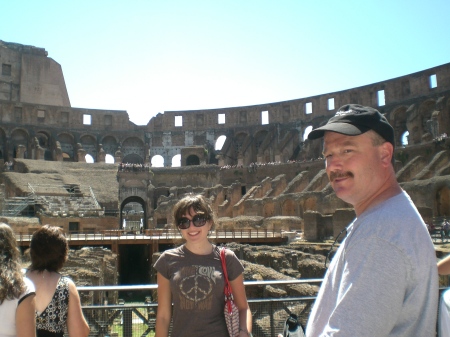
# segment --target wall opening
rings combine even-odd
[[[186,166],[199,165],[200,165],[200,161],[198,156],[194,155],[191,155],[187,157],[186,162]]]
[[[179,127],[183,126],[183,116],[175,116],[175,127]]]
[[[89,114],[83,114],[83,125],[91,125],[91,121],[92,123],[91,119],[93,117]]]
[[[311,125],[307,127],[306,128],[304,131],[303,136],[303,141],[307,140],[309,134],[312,130],[314,128]]]
[[[62,111],[61,114],[61,123],[65,123],[64,124],[69,122],[69,112],[65,111]]]
[[[377,92],[378,106],[384,106],[385,104],[385,92],[384,90],[380,90]]]
[[[328,101],[328,110],[334,110],[335,108],[335,103],[334,98],[329,98]]]
[[[215,150],[221,150],[226,140],[226,136],[225,135],[221,135],[216,141],[215,146]]]
[[[69,233],[70,233],[74,234],[79,232],[79,222],[69,222]]]
[[[305,105],[305,114],[312,114],[312,102],[307,102]]]
[[[261,114],[261,121],[262,125],[266,125],[269,124],[269,115],[267,109],[266,111],[262,111]]]
[[[7,64],[3,63],[2,66],[2,75],[7,76],[11,76],[11,71],[12,69],[11,64]]]
[[[104,118],[104,125],[107,126],[112,126],[112,115],[105,115]]]
[[[181,154],[176,154],[178,155],[173,156],[172,161],[172,167],[180,167],[181,165]]]
[[[407,146],[409,142],[409,132],[407,131],[405,131],[402,136],[401,138],[401,142],[402,146]]]
[[[218,124],[225,124],[225,114],[218,114]]]
[[[164,158],[160,155],[156,155],[152,157],[151,162],[151,166],[154,167],[164,167]]]
[[[436,74],[434,74],[429,77],[429,81],[430,89],[436,88],[437,86],[437,78]]]
[[[113,156],[109,154],[106,154],[105,159],[105,163],[112,164],[116,163],[115,162],[115,160]]]
[[[85,157],[86,163],[94,163],[94,159],[90,154],[86,154]]]

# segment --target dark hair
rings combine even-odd
[[[32,236],[30,247],[30,255],[31,261],[30,270],[44,271],[45,270],[57,272],[62,268],[67,259],[69,247],[64,234],[61,228],[54,226],[44,225],[35,232]]]
[[[12,230],[6,223],[0,223],[0,304],[2,304],[4,300],[11,300],[19,297],[25,290],[25,283],[23,279],[23,275],[20,263],[20,252],[17,246],[16,239]]]
[[[176,203],[173,209],[174,226],[177,228],[177,224],[180,219],[187,213],[192,209],[198,214],[204,215],[205,219],[212,222],[212,229],[215,225],[215,216],[209,201],[202,195],[198,194],[196,195],[192,194],[188,194]]]

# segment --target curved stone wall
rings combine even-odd
[[[0,41],[0,53],[2,65],[0,80],[0,158],[9,161],[15,158],[62,161],[85,161],[85,155],[89,154],[95,162],[104,162],[108,154],[116,161],[151,163],[154,156],[161,156],[166,167],[172,166],[172,158],[180,156],[182,166],[199,163],[212,163],[222,166],[294,160],[309,160],[317,157],[320,152],[320,144],[303,141],[307,129],[321,125],[342,105],[350,102],[376,107],[386,115],[396,130],[397,145],[401,146],[404,133],[409,131],[409,145],[417,145],[450,131],[450,63],[400,77],[347,90],[291,100],[250,106],[184,111],[168,111],[151,118],[147,125],[138,126],[131,122],[126,111],[71,108],[60,66],[47,56],[45,49]],[[220,152],[214,149],[219,136],[226,136],[226,140]],[[36,85],[40,94],[30,94],[31,84]],[[35,72],[44,67],[46,72],[44,77],[38,77]]]

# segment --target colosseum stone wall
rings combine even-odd
[[[171,221],[170,208],[180,195],[187,192],[203,193],[211,199],[219,217],[238,219],[243,216],[278,217],[298,217],[303,225],[309,218],[304,230],[308,239],[315,239],[334,234],[352,214],[351,207],[336,198],[328,183],[321,159],[321,142],[304,140],[308,131],[325,123],[342,104],[357,103],[375,107],[387,116],[396,131],[396,166],[399,180],[411,196],[424,217],[430,220],[449,215],[450,203],[449,135],[450,127],[450,63],[403,76],[346,90],[285,101],[248,106],[186,111],[166,111],[151,118],[147,125],[136,125],[130,121],[126,111],[71,108],[60,65],[47,56],[45,49],[0,41],[0,59],[3,67],[0,76],[0,158],[5,163],[2,178],[6,198],[26,197],[33,193],[41,198],[41,204],[35,204],[36,216],[59,223],[69,230],[69,223],[79,222],[81,228],[120,228],[128,217],[128,204],[136,205],[144,228],[164,227]],[[89,213],[79,211],[82,205],[69,204],[70,197],[74,197],[73,186],[81,190],[86,184],[93,192],[81,193],[79,202],[98,204]],[[68,193],[50,201],[46,199],[43,185],[64,187]],[[163,160],[163,167],[150,167],[157,155]],[[118,163],[129,163],[132,167],[117,171]],[[225,137],[223,148],[215,149],[219,137]],[[180,159],[181,167],[171,167],[175,156]],[[86,154],[92,158],[93,164],[86,164]],[[114,161],[116,165],[106,164],[107,159]]]

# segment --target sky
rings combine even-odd
[[[49,56],[61,65],[72,107],[111,110],[126,110],[132,122],[138,125],[146,125],[152,117],[165,111],[208,109],[252,105],[283,101],[354,88],[420,71],[450,62],[450,25],[448,21],[450,0],[333,1],[319,0],[227,0],[158,0],[128,0],[124,1],[84,0],[71,1],[1,0],[0,40],[45,48]]]

